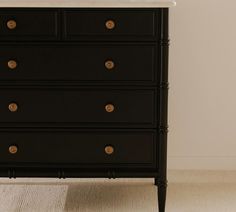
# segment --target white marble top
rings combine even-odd
[[[74,7],[83,8],[120,8],[118,7],[124,8],[128,7],[129,8],[140,8],[142,7],[147,8],[151,7],[155,8],[170,7],[177,5],[176,4],[175,0],[0,0],[0,8],[13,7],[47,7],[51,8],[60,7],[70,8]]]

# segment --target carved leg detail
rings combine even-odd
[[[159,186],[158,187],[158,200],[159,212],[165,212],[166,199],[167,187],[167,181],[158,181],[156,178],[155,180],[155,185]]]

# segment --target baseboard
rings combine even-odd
[[[179,184],[184,183],[182,184],[202,183],[212,183],[217,184],[232,183],[236,183],[236,171],[224,170],[209,170],[211,171],[203,170],[168,170],[167,174],[168,176],[168,184],[175,183]]]
[[[171,156],[169,157],[168,158],[168,168],[173,170],[236,170],[236,157],[175,157]]]

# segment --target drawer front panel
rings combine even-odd
[[[157,25],[155,22],[155,13],[152,11],[136,11],[132,10],[128,11],[123,11],[101,10],[97,11],[73,10],[69,10],[64,12],[64,26],[65,38],[75,40],[84,40],[93,39],[97,40],[101,39],[112,40],[118,39],[133,40],[155,39],[156,30],[155,25]]]
[[[123,81],[154,81],[154,70],[156,66],[155,62],[155,46],[151,45],[134,45],[130,44],[110,45],[106,44],[86,45],[68,45],[36,46],[15,44],[17,45],[1,45],[0,52],[1,56],[0,61],[0,80],[10,80],[25,81],[29,80],[38,81],[52,80],[63,81],[95,81],[100,82]],[[9,66],[9,61],[15,61],[15,66],[13,67]]]
[[[42,88],[37,89],[29,88],[27,89],[1,89],[0,92],[0,118],[1,116],[0,122],[4,125],[14,123],[23,124],[23,123],[32,125],[42,123],[51,125],[71,123],[72,124],[77,124],[81,126],[88,124],[93,124],[100,127],[104,125],[112,126],[133,125],[140,125],[153,126],[155,121],[155,116],[156,104],[154,100],[155,96],[155,90],[139,90],[125,89],[121,90],[109,88],[104,90],[100,88],[80,89],[56,89],[50,88],[46,89]]]
[[[58,19],[58,15],[57,11],[52,10],[48,11],[44,10],[17,10],[11,9],[13,10],[0,10],[0,40],[14,40],[12,41],[21,40],[53,40],[57,38],[58,34],[58,25],[59,27]]]
[[[48,165],[52,165],[56,163],[65,164],[89,164],[93,165],[110,164],[113,168],[115,165],[130,164],[144,164],[141,166],[150,165],[154,165],[155,161],[156,147],[156,137],[153,131],[141,132],[113,132],[105,131],[101,132],[97,131],[81,132],[22,132],[1,132],[0,135],[1,144],[0,151],[1,156],[0,159],[0,163],[10,163],[14,164],[25,163],[29,164],[32,163],[43,163]],[[114,152],[107,150],[109,146]]]

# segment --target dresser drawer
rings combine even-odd
[[[81,126],[91,125],[97,127],[108,126],[106,127],[123,126],[144,126],[149,127],[154,126],[155,122],[156,113],[155,90],[148,89],[144,90],[132,89],[117,89],[109,87],[104,89],[100,88],[93,88],[80,89],[58,88],[48,88],[6,89],[1,88],[0,93],[0,122],[4,127],[10,125],[25,126],[23,125],[31,126],[43,124],[43,126],[51,125],[51,126],[60,124],[66,126],[76,125]]]
[[[61,168],[67,164],[78,165],[89,164],[95,166],[100,166],[104,163],[103,167],[108,166],[123,166],[131,164],[140,164],[139,167],[154,166],[155,162],[156,148],[156,136],[154,131],[140,131],[124,131],[82,131],[78,132],[74,131],[67,132],[57,131],[51,132],[43,131],[37,132],[28,131],[30,132],[19,131],[17,132],[0,132],[0,138],[1,142],[0,151],[0,165],[6,163],[18,164],[23,163],[29,164],[34,163],[51,165],[59,163]]]
[[[155,61],[156,51],[155,45],[145,44],[94,44],[80,45],[76,44],[70,45],[59,45],[28,45],[16,44],[14,45],[0,45],[0,76],[1,74],[0,81],[9,80],[25,81],[29,80],[34,81],[43,81],[48,80],[53,81],[95,81],[99,82],[124,81],[128,82],[131,81],[151,82],[155,80],[154,71],[156,67]]]
[[[155,20],[155,14],[153,11],[125,10],[121,11],[113,10],[66,10],[64,13],[64,33],[66,39],[77,40],[114,40],[118,39],[131,40],[138,40],[155,39],[157,24]]]
[[[58,35],[58,15],[57,11],[51,10],[50,11],[44,10],[39,10],[33,9],[29,10],[17,9],[4,9],[0,10],[0,40],[14,40],[12,41],[20,40],[55,40]]]

